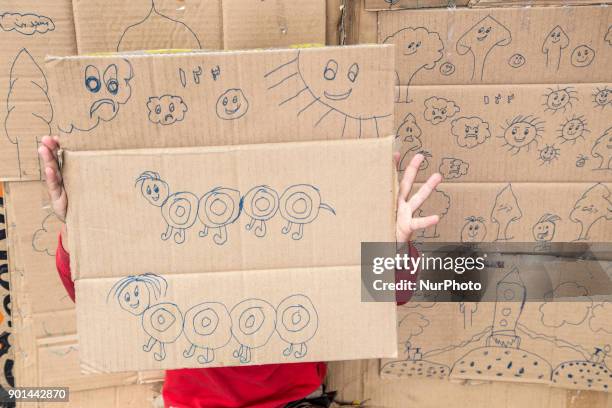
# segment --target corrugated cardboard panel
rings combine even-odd
[[[382,361],[381,376],[394,378],[411,378],[487,380],[542,383],[564,388],[606,391],[612,386],[612,371],[608,368],[610,335],[609,295],[601,296],[597,294],[609,293],[609,273],[612,263],[600,261],[581,261],[541,255],[521,255],[496,258],[502,260],[504,267],[497,270],[487,270],[483,291],[496,301],[473,303],[444,303],[444,294],[437,294],[427,302],[410,302],[398,308],[399,346],[403,357],[397,360]],[[572,302],[559,300],[564,296],[573,296]],[[545,301],[524,300],[544,297]]]
[[[546,6],[555,6],[560,7],[578,5],[587,5],[610,4],[610,0],[504,0],[500,1],[496,0],[470,0],[469,5],[471,7],[515,7]]]
[[[224,0],[223,5],[223,39],[224,49],[235,49],[277,47],[284,47],[294,44],[314,43],[325,44],[326,0],[312,0],[305,2],[297,2],[282,0],[265,1],[235,0]]]
[[[386,241],[394,238],[393,167],[391,163],[392,138],[320,142],[286,143],[205,148],[88,152],[64,152],[64,181],[71,203],[68,216],[69,235],[73,276],[80,278],[119,277],[131,273],[173,274],[279,268],[293,268],[356,265],[360,263],[359,249],[361,241]]]
[[[364,0],[366,10],[371,11],[397,10],[402,9],[418,9],[423,8],[446,7],[459,7],[468,5],[468,0]]]
[[[110,407],[117,408],[147,408],[156,407],[153,402],[159,395],[159,387],[147,384],[145,385],[131,385],[101,388],[101,389],[72,392],[70,394],[70,401],[66,403],[41,403],[40,408],[106,408]],[[22,407],[26,408],[32,406],[24,403]]]
[[[403,170],[415,153],[422,152],[427,156],[426,166],[418,177],[421,181],[434,172],[440,172],[446,182],[582,182],[612,181],[612,83],[592,83],[588,84],[523,85],[423,86],[399,87],[396,92],[410,99],[412,103],[397,103],[395,113],[397,149],[403,154],[399,170]]]
[[[66,152],[64,156],[65,184],[71,200],[68,223],[73,272],[77,278],[77,311],[79,339],[83,368],[95,372],[287,362],[364,358],[395,353],[394,304],[360,302],[360,245],[362,241],[391,241],[394,236],[395,173],[391,161],[392,137],[375,139],[153,150]],[[217,321],[214,332],[198,336],[211,321]]]
[[[320,0],[297,3],[284,0],[264,1],[238,0],[225,1],[217,0],[209,1],[139,0],[126,2],[118,0],[102,3],[90,0],[79,0],[73,2],[79,54],[85,54],[101,52],[165,49],[235,49],[277,47],[286,47],[294,44],[315,43],[325,44],[325,33],[326,5],[324,0]]]
[[[101,3],[94,0],[74,0],[73,5],[79,54],[150,49],[223,49],[222,28],[222,0],[203,1],[141,0],[124,1],[120,0],[112,0]]]
[[[393,132],[393,47],[370,46],[311,48],[296,50],[280,50],[120,56],[53,59],[46,65],[51,74],[50,84],[56,95],[54,101],[63,147],[78,150],[218,145],[385,136]]]
[[[612,241],[612,185],[608,183],[442,183],[420,210],[422,214],[441,214],[440,224],[417,234],[419,238],[444,242],[489,242],[493,241],[534,242],[534,248],[546,242],[566,242],[575,241],[608,242]],[[546,235],[541,236],[538,227],[542,225],[548,226]],[[470,233],[476,225],[478,233]]]
[[[53,108],[51,104],[47,78],[43,63],[46,54],[73,55],[76,51],[76,46],[71,5],[70,0],[50,0],[45,2],[35,1],[3,1],[0,11],[0,43],[1,47],[0,70],[0,124],[2,131],[0,138],[0,180],[39,180],[42,176],[40,170],[37,152],[38,142],[43,135],[49,135],[53,126]]]
[[[75,310],[57,274],[54,255],[61,222],[51,215],[46,188],[41,181],[7,183],[6,191],[10,265],[12,315],[14,331],[12,342],[15,353],[15,377],[17,386],[68,386],[73,391],[134,383],[139,380],[137,373],[85,376],[81,372],[79,365]]]
[[[428,85],[475,84],[595,83],[611,81],[610,60],[610,45],[612,18],[612,8],[585,5],[584,7],[467,9],[467,8],[384,12],[379,12],[378,43],[396,43],[396,67],[399,85]]]

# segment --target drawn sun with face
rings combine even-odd
[[[384,112],[384,103],[377,103],[372,100],[372,84],[389,81],[388,73],[378,68],[376,61],[362,59],[358,56],[346,53],[330,55],[331,58],[321,59],[321,55],[308,49],[299,50],[293,59],[278,66],[264,75],[267,89],[277,95],[280,101],[278,106],[293,105],[299,117],[312,116],[314,128],[323,122],[337,124],[342,136],[349,134],[362,137],[371,136],[379,136],[378,131],[381,121],[392,121],[392,112]]]
[[[573,101],[578,101],[577,92],[571,87],[564,87],[566,88],[557,87],[557,89],[548,88],[548,92],[544,96],[545,100],[543,104],[545,112],[550,111],[554,114],[559,111],[563,111],[564,112],[568,109],[572,108]]]
[[[520,153],[525,148],[529,151],[531,143],[537,145],[544,131],[544,121],[534,116],[524,116],[520,115],[506,122],[506,127],[502,126],[503,134],[499,137],[504,139],[504,144],[513,155]]]
[[[608,105],[612,106],[612,89],[607,87],[602,88],[596,88],[593,94],[594,107],[603,109]]]
[[[590,132],[587,127],[587,122],[584,116],[573,116],[564,122],[558,130],[558,138],[562,139],[561,143],[572,142],[574,145],[580,138],[585,139],[585,134]]]
[[[555,147],[554,145],[546,145],[541,149],[539,151],[539,155],[540,165],[549,164],[558,159],[560,155],[560,149]]]

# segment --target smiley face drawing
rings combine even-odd
[[[590,133],[590,130],[587,129],[587,122],[584,116],[574,116],[562,123],[558,133],[558,138],[562,139],[561,144],[567,142],[571,142],[574,144],[580,139],[584,139],[585,133]]]
[[[548,88],[548,92],[544,96],[545,101],[543,102],[542,106],[544,106],[544,111],[551,111],[553,114],[559,111],[563,111],[564,112],[568,109],[572,108],[573,104],[573,101],[578,101],[578,98],[575,96],[577,93],[573,87],[564,87],[566,88],[557,87],[556,89]]]
[[[150,122],[163,125],[170,125],[183,120],[188,109],[182,98],[179,96],[167,95],[163,95],[158,97],[150,97],[147,103],[147,107],[149,111],[148,116]]]
[[[372,100],[372,92],[374,84],[389,81],[389,71],[381,70],[377,60],[353,53],[342,52],[332,49],[328,50],[323,58],[320,50],[306,48],[298,51],[290,61],[286,61],[267,72],[263,77],[269,93],[279,101],[278,106],[284,110],[293,109],[303,122],[312,122],[314,129],[321,125],[322,131],[328,133],[337,128],[340,138],[347,134],[357,137],[378,137],[382,122],[390,126],[393,112],[383,101],[376,102]]]
[[[580,68],[589,66],[595,58],[595,52],[592,48],[588,46],[583,44],[576,47],[573,51],[571,57],[571,63],[574,67],[578,67]]]
[[[547,213],[545,213],[537,222],[532,229],[532,233],[535,240],[537,243],[550,242],[554,238],[556,227],[556,222],[562,219],[558,215]]]
[[[216,112],[218,117],[223,120],[233,120],[241,118],[247,113],[249,106],[248,100],[241,89],[237,88],[232,88],[227,90],[218,98],[216,106]]]
[[[131,87],[130,82],[134,76],[131,64],[126,58],[108,64],[103,63],[97,65],[89,64],[82,73],[83,85],[80,89],[80,97],[87,103],[83,104],[72,104],[68,123],[59,123],[59,130],[64,133],[71,133],[75,131],[90,131],[98,126],[101,122],[108,122],[114,119],[119,112],[121,106],[128,102],[131,96]],[[100,62],[105,60],[100,58]]]
[[[612,106],[612,89],[607,87],[602,88],[596,88],[593,94],[594,107],[599,108],[604,108],[609,105]]]
[[[425,105],[424,118],[429,122],[436,125],[445,121],[449,118],[454,116],[461,109],[454,102],[446,99],[433,96],[425,100],[424,105]]]
[[[519,115],[506,123],[506,127],[501,127],[504,131],[503,135],[499,136],[505,140],[504,144],[513,155],[520,153],[525,147],[529,152],[530,144],[537,144],[544,131],[544,122],[539,118],[532,116],[525,116]]]
[[[525,64],[526,60],[524,56],[522,54],[516,53],[510,57],[508,61],[508,65],[513,68],[519,68],[523,66]]]
[[[470,216],[466,218],[466,222],[463,227],[461,233],[461,242],[466,243],[477,243],[484,242],[487,234],[487,230],[484,219],[482,217]]]

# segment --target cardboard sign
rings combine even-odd
[[[398,9],[417,9],[424,8],[445,7],[449,7],[449,8],[465,6],[468,4],[468,0],[365,0],[365,9],[369,11],[400,10]]]
[[[80,150],[224,145],[385,136],[393,133],[393,47],[371,45],[367,46],[314,48],[284,50],[124,55],[51,59],[48,63],[58,126],[64,149]]]
[[[612,10],[605,7],[586,6],[582,7],[541,7],[486,9],[448,9],[384,12],[379,13],[378,43],[396,44],[397,80],[399,85],[515,84],[600,83],[611,82],[609,71]],[[404,102],[410,101],[405,96],[399,99]]]
[[[391,158],[393,137],[356,140],[229,146],[224,147],[73,152],[64,154],[64,182],[71,201],[68,218],[72,271],[76,280],[78,332],[82,363],[88,370],[105,372],[138,369],[198,367],[364,358],[395,354],[395,304],[360,302],[360,244],[364,241],[393,241],[395,230],[395,176]]]
[[[179,3],[165,0],[137,0],[131,1],[111,0],[103,3],[84,1],[74,2],[75,21],[79,54],[117,51],[121,52],[150,49],[237,49],[279,47],[286,47],[294,44],[325,43],[326,1],[320,0],[298,3],[285,0],[258,2],[247,0],[188,2]]]
[[[3,2],[0,12],[0,40],[1,46],[0,71],[0,127],[2,131],[0,135],[0,180],[38,180],[42,178],[37,152],[38,144],[42,136],[51,134],[54,127],[54,112],[50,99],[47,77],[43,63],[44,56],[50,53],[64,55],[76,54],[76,47],[71,2],[67,0],[52,0],[43,3],[36,1],[11,1]]]

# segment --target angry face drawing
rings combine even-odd
[[[427,98],[424,103],[425,107],[424,116],[425,119],[435,125],[436,125],[445,121],[461,110],[454,102],[443,98],[433,97]]]
[[[408,113],[401,124],[399,126],[396,133],[396,139],[399,140],[403,147],[407,151],[415,151],[420,149],[422,145],[420,138],[422,134],[421,128],[419,127],[413,114]]]
[[[163,95],[158,97],[150,97],[147,103],[147,107],[149,111],[148,117],[150,122],[163,125],[170,125],[176,122],[183,120],[188,109],[186,105],[180,96],[167,95]]]
[[[470,149],[483,143],[491,136],[488,123],[477,117],[461,117],[452,121],[451,133],[455,136],[457,144],[461,147],[464,147]]]
[[[131,87],[130,82],[133,78],[132,66],[126,58],[109,64],[101,63],[95,65],[91,64],[86,66],[82,74],[82,85],[80,89],[80,99],[84,103],[74,107],[69,123],[59,125],[60,131],[68,133],[75,131],[90,131],[96,127],[102,122],[107,122],[113,120],[119,112],[121,106],[128,102],[131,96]]]

